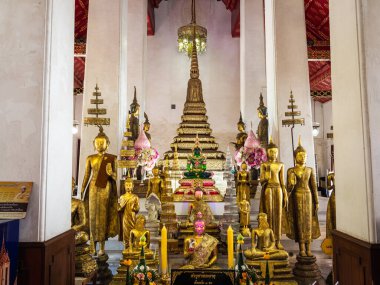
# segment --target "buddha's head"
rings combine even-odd
[[[196,201],[198,201],[202,200],[203,196],[203,191],[200,187],[196,187],[195,189],[194,196]]]
[[[296,163],[296,164],[301,165],[305,165],[306,163],[307,157],[307,153],[306,151],[301,144],[301,138],[299,137],[298,147],[296,148],[294,152],[294,156]]]
[[[146,132],[149,132],[150,128],[150,123],[148,122],[144,122],[143,126],[143,130]]]
[[[200,156],[201,152],[201,149],[199,147],[195,147],[197,148],[194,148],[193,152],[194,156]]]
[[[159,169],[156,165],[152,170],[152,173],[154,177],[158,177],[159,175]]]
[[[267,219],[267,214],[262,212],[260,213],[259,213],[257,218],[258,224],[260,228],[269,228],[269,225]]]
[[[194,223],[194,229],[195,233],[199,236],[202,236],[204,234],[205,230],[205,221],[203,220],[203,216],[201,212],[198,212],[197,215],[197,219]]]
[[[269,143],[267,147],[267,156],[269,161],[276,161],[278,156],[278,148],[276,144],[275,145],[271,136],[270,139]]]
[[[101,153],[106,151],[107,150],[110,143],[108,136],[103,132],[103,130],[102,126],[100,126],[98,135],[96,136],[93,142],[95,148],[98,153]]]
[[[239,122],[237,125],[238,131],[241,132],[245,132],[245,124],[243,122]]]
[[[241,166],[241,170],[246,171],[247,170],[247,166],[246,162],[242,162]]]
[[[140,214],[139,213],[136,217],[135,228],[139,231],[143,231],[145,229],[146,219],[144,215]]]
[[[126,192],[132,192],[133,188],[133,181],[129,176],[126,180],[125,178],[124,187]]]

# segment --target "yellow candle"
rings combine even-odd
[[[164,225],[161,230],[161,268],[162,274],[167,274],[168,261],[167,256],[167,230],[165,226],[166,225]]]
[[[233,269],[234,265],[234,252],[233,235],[233,231],[231,227],[232,226],[229,226],[227,231],[227,235],[228,253],[228,267],[229,269]]]

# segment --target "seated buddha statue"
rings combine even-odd
[[[269,260],[284,260],[288,258],[288,254],[286,251],[277,249],[274,234],[272,229],[270,229],[269,224],[267,220],[267,215],[262,212],[258,214],[258,228],[252,230],[252,235],[251,233],[252,241],[252,245],[251,249],[247,249],[244,253],[245,257],[250,260],[263,260],[265,255],[269,256]]]
[[[188,156],[187,165],[187,171],[183,173],[186,178],[195,179],[193,178],[206,179],[212,177],[212,173],[206,171],[206,158],[202,153],[202,149],[201,151],[199,139],[197,133],[195,144],[192,150],[194,152]]]
[[[208,228],[216,228],[217,226],[216,222],[210,207],[207,202],[206,203],[203,199],[203,192],[201,188],[196,188],[195,191],[194,196],[195,200],[189,206],[188,213],[188,217],[186,223],[182,223],[181,226],[183,228],[188,228],[193,227],[194,223],[197,219],[197,215],[200,211],[201,214],[202,212],[203,220]]]
[[[131,230],[130,235],[130,242],[129,251],[132,252],[138,252],[138,254],[141,250],[140,241],[141,237],[145,236],[145,240],[144,249],[146,253],[150,251],[149,249],[150,243],[150,232],[145,228],[146,220],[145,216],[140,214],[136,216],[136,219],[135,228]]]
[[[198,212],[196,221],[194,223],[194,235],[189,237],[185,239],[184,244],[184,256],[187,261],[187,265],[183,266],[182,269],[187,269],[210,268],[217,260],[217,250],[218,240],[215,238],[205,233],[206,224],[204,220],[201,212]]]

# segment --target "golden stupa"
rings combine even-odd
[[[188,155],[192,154],[192,149],[195,143],[197,135],[198,135],[200,145],[203,154],[207,159],[207,170],[223,170],[225,161],[225,153],[217,150],[219,146],[212,135],[212,130],[208,121],[207,110],[203,99],[202,84],[201,80],[199,78],[199,70],[197,52],[195,43],[193,45],[193,49],[191,55],[191,63],[190,78],[188,82],[186,102],[185,101],[183,114],[181,118],[182,122],[177,130],[177,136],[175,136],[170,146],[172,149],[164,154],[165,159],[173,160],[175,148],[177,148],[179,164],[181,170],[186,169]]]

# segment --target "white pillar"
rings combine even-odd
[[[272,0],[265,0],[266,46],[267,72],[267,96],[270,126],[270,130],[275,140],[278,144],[280,148],[280,159],[288,167],[293,166],[293,152],[291,142],[290,127],[282,127],[282,120],[286,119],[285,114],[288,110],[290,90],[293,90],[298,110],[301,111],[301,117],[305,119],[305,126],[296,125],[294,132],[295,147],[297,147],[298,136],[301,135],[303,146],[306,148],[308,155],[307,165],[314,168],[314,146],[312,132],[312,118],[308,66],[304,1],[300,0],[274,1]]]
[[[93,94],[96,83],[98,83],[104,104],[101,106],[107,109],[107,113],[105,117],[109,117],[111,121],[110,126],[105,126],[104,131],[109,138],[111,143],[107,152],[117,155],[119,151],[118,145],[121,138],[121,134],[119,134],[119,95],[120,87],[119,83],[120,65],[120,26],[120,10],[122,6],[120,1],[96,0],[98,1],[90,1],[89,8],[86,56],[86,68],[84,86],[83,109],[83,117],[90,116],[86,113],[88,108],[92,108],[95,106],[90,104],[90,100],[94,98]],[[79,172],[78,185],[78,189],[81,189],[84,172],[85,162],[87,156],[94,153],[93,141],[98,132],[97,126],[82,126]]]
[[[74,1],[45,0],[36,2],[32,0],[16,1],[7,0],[0,3],[0,40],[2,47],[0,62],[0,87],[1,91],[0,126],[0,141],[3,156],[0,162],[0,181],[33,181],[33,187],[26,218],[20,223],[20,242],[41,242],[52,238],[70,229],[72,150],[73,96],[73,57],[74,35]]]
[[[127,75],[128,79],[127,80],[128,104],[132,102],[134,91],[134,85],[137,89],[137,99],[140,105],[140,124],[142,119],[145,108],[146,86],[145,86],[147,54],[147,1],[135,0],[128,0],[128,26],[127,28],[128,32]]]
[[[380,82],[380,36],[378,32],[380,5],[380,1],[354,0],[347,0],[344,4],[330,1],[331,52],[332,72],[334,140],[335,154],[337,217],[337,230],[371,243],[380,242],[380,186],[380,130],[378,126],[380,119],[380,102],[379,98]]]
[[[259,121],[259,119],[256,111],[259,105],[259,98],[260,92],[263,92],[263,96],[265,96],[266,79],[265,62],[265,43],[264,20],[264,9],[262,0],[240,0],[240,74],[241,110],[243,119],[247,125],[247,130],[249,129],[252,121],[254,133],[257,128]],[[239,120],[236,117],[236,122]]]

